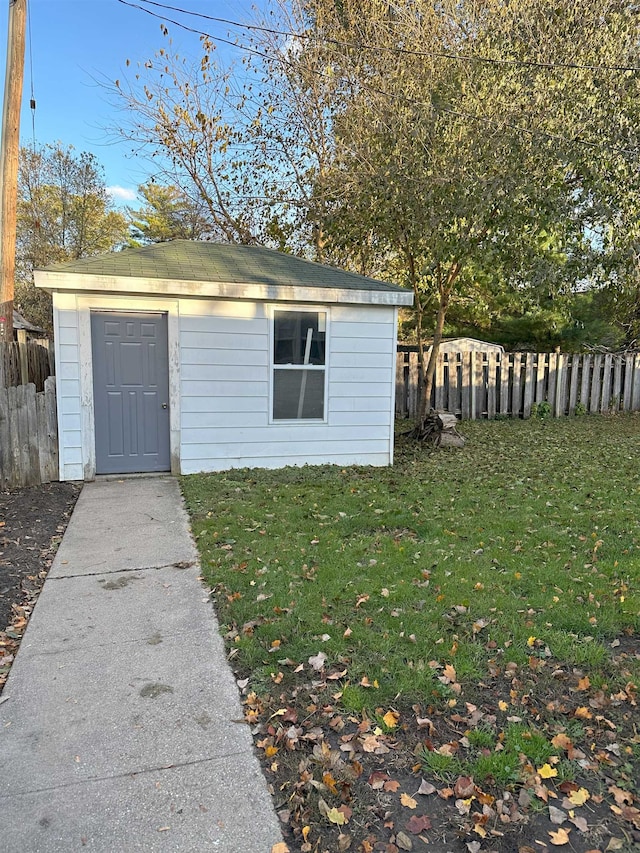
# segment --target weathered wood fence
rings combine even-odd
[[[530,418],[534,406],[543,404],[553,416],[571,415],[578,411],[603,413],[640,410],[640,352],[620,355],[606,354],[508,353],[459,352],[439,355],[431,401],[431,407],[459,415],[464,419],[507,417]],[[396,416],[401,417],[415,417],[418,408],[419,378],[417,352],[398,352],[396,367]]]
[[[33,383],[4,388],[0,386],[0,490],[36,485],[58,479],[58,431],[57,426],[55,377],[51,376],[44,381],[44,390],[39,392]]]
[[[53,342],[45,339],[38,339],[25,342],[18,342],[0,343],[0,388],[14,387],[31,383],[35,384],[37,392],[43,391],[45,380],[55,373]]]

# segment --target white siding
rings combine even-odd
[[[79,329],[75,294],[54,294],[54,313],[57,380],[56,385],[59,440],[59,475],[61,480],[84,480],[82,445],[82,434]]]
[[[223,470],[233,467],[273,467],[321,463],[387,465],[393,460],[393,398],[395,378],[395,308],[386,306],[316,306],[329,315],[327,350],[328,391],[326,421],[271,422],[269,409],[270,371],[270,320],[268,307],[262,304],[198,300],[180,302],[181,396],[181,469],[183,473]]]
[[[272,421],[270,416],[271,360],[270,305],[245,301],[198,299],[165,300],[131,296],[59,294],[54,295],[61,479],[82,479],[95,474],[95,447],[93,433],[91,351],[89,313],[92,309],[167,310],[169,317],[170,372],[170,401],[172,424],[172,468],[186,474],[240,467],[275,467],[310,464],[390,465],[393,457],[393,398],[395,387],[395,345],[396,309],[392,306],[308,306],[328,313],[326,421]],[[278,307],[297,307],[282,303]]]

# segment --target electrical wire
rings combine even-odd
[[[534,130],[518,125],[503,122],[499,123],[488,117],[424,102],[414,100],[380,89],[361,84],[362,89],[398,102],[478,122],[498,129],[505,128],[533,137],[538,136],[570,146],[578,145],[593,150],[606,151],[634,156],[638,155],[640,149],[633,149],[575,138],[571,139],[539,129]],[[241,50],[251,55],[273,62],[275,57],[254,48],[242,44],[187,25],[180,21],[168,18],[138,4],[145,3],[160,6],[164,5],[150,0],[139,0],[135,3],[128,0],[118,0],[119,3],[146,13],[153,17],[176,26],[188,32]],[[276,61],[295,70],[295,64],[280,56]],[[309,69],[314,75],[327,80],[329,76],[319,69]],[[180,12],[185,11],[177,7],[165,7],[175,9]],[[222,19],[213,19],[225,23],[229,23]]]
[[[33,53],[32,47],[33,43],[31,20],[31,5],[30,2],[27,6],[28,35],[29,51],[30,79],[30,104],[32,124],[32,138],[33,150],[35,153],[36,147],[36,132],[35,128],[36,106],[36,101],[34,91]]]
[[[488,64],[528,67],[551,70],[555,69],[630,72],[640,72],[640,66],[625,65],[591,64],[552,62],[498,58],[494,58],[478,55],[454,53],[443,51],[422,51],[392,46],[350,42],[310,33],[302,33],[272,28],[256,24],[248,24],[170,5],[153,0],[138,0],[143,4],[173,11],[244,30],[307,40],[319,40],[332,45],[354,49],[379,52],[384,51],[399,55],[447,59],[464,62],[476,62]]]

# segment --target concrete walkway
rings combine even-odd
[[[177,482],[169,476],[90,482],[83,489],[19,650],[0,704],[0,849],[5,853],[48,853],[52,851],[218,851],[222,853],[268,853],[281,838],[279,826],[252,744],[207,593],[198,578],[197,558]]]

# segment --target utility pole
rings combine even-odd
[[[20,117],[23,81],[27,0],[9,0],[9,14],[5,87],[2,120],[2,134],[0,144],[0,342],[13,341],[13,313],[16,245],[17,202]]]

